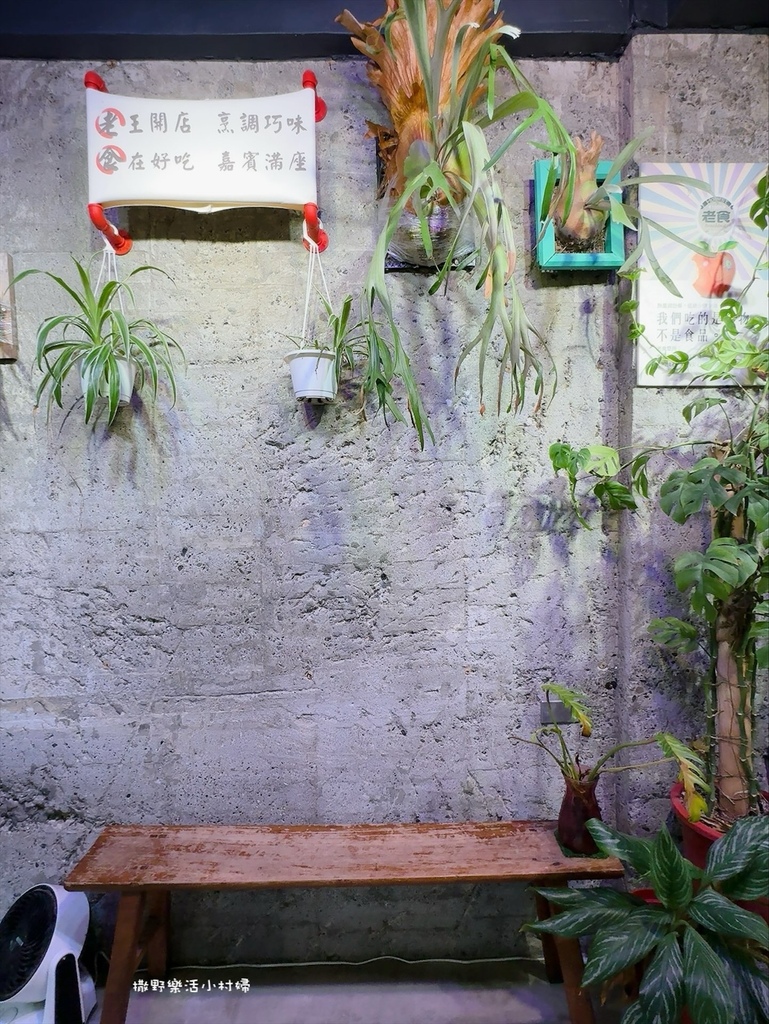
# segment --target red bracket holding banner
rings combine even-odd
[[[102,205],[97,203],[92,203],[87,206],[89,217],[96,228],[102,233],[117,255],[124,255],[132,249],[132,240],[125,231],[117,228],[107,220]],[[84,87],[107,93],[108,91],[102,78],[95,71],[87,71],[84,77]]]
[[[317,245],[319,252],[324,252],[328,245],[328,235],[323,229],[318,213],[318,208],[316,204],[309,203],[304,205],[304,217],[303,244],[309,250],[310,246],[308,239]],[[324,118],[327,112],[327,106],[325,102],[317,93],[317,78],[311,70],[305,70],[302,77],[302,87],[312,89],[315,93],[315,119],[317,123]]]
[[[84,80],[84,84],[86,88],[92,88],[98,91],[107,93],[108,90],[102,78],[96,72],[91,70],[85,73]]]
[[[315,93],[315,118],[316,122],[322,121],[327,112],[327,106],[325,102],[317,93],[317,78],[311,70],[305,70],[302,77],[302,88],[311,88]]]
[[[107,220],[102,205],[94,203],[87,206],[88,214],[94,226],[102,233],[117,255],[124,255],[132,249],[132,241],[127,232],[117,228]]]
[[[304,204],[303,243],[306,249],[310,250],[310,242],[312,242],[317,246],[318,252],[324,252],[328,246],[328,236],[322,226],[317,205],[312,203]]]

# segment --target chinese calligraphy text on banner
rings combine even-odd
[[[766,166],[756,163],[641,163],[640,175],[681,174],[707,182],[713,193],[669,183],[650,183],[639,187],[639,207],[642,213],[691,243],[702,246],[707,251],[699,254],[673,241],[650,226],[653,249],[661,265],[681,293],[681,299],[673,295],[647,269],[639,281],[639,320],[646,328],[646,338],[639,339],[637,357],[637,384],[651,386],[687,386],[696,375],[696,359],[685,373],[667,373],[660,367],[653,376],[644,371],[652,357],[679,351],[694,355],[719,334],[719,306],[724,297],[738,298],[751,279],[764,244],[763,232],[750,220],[749,210],[756,198],[756,185]],[[765,279],[750,290],[744,300],[745,315],[767,313],[767,291]]]
[[[240,206],[265,206],[298,209],[317,200],[315,136],[315,94],[306,88],[293,93],[264,98],[183,101],[128,97],[87,89],[89,201],[107,207],[131,205],[162,205],[206,212]]]

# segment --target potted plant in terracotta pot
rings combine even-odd
[[[152,270],[162,273],[157,267],[144,266],[134,269],[122,282],[112,278],[93,287],[88,268],[73,257],[78,279],[73,285],[51,272],[34,269],[24,271],[16,277],[14,283],[34,274],[43,274],[55,283],[67,297],[68,304],[74,304],[76,311],[62,313],[45,318],[37,330],[35,364],[44,373],[36,392],[37,404],[48,391],[48,412],[54,402],[63,409],[63,386],[73,372],[79,379],[84,400],[84,419],[87,424],[98,409],[98,398],[106,399],[108,424],[112,423],[120,407],[129,404],[135,385],[140,389],[149,383],[153,397],[157,397],[158,383],[162,373],[167,377],[173,403],[176,399],[176,382],[173,361],[174,354],[184,355],[181,346],[154,322],[146,318],[131,316],[126,312],[125,304],[134,305],[134,295],[127,281],[138,274]]]
[[[583,764],[579,752],[572,753],[565,730],[557,721],[551,705],[551,697],[557,699],[580,727],[580,735],[586,738],[591,736],[593,728],[591,717],[583,696],[570,688],[553,683],[543,684],[550,721],[535,730],[531,737],[511,736],[512,741],[526,743],[538,747],[549,755],[561,771],[565,786],[564,795],[558,817],[558,838],[562,846],[575,853],[588,855],[596,852],[596,845],[585,825],[591,818],[602,818],[595,790],[602,774],[618,773],[668,762],[677,764],[682,785],[688,793],[694,793],[696,785],[704,785],[701,760],[697,754],[669,733],[661,731],[647,739],[621,742],[613,745],[590,765]],[[651,746],[656,745],[663,756],[653,760],[628,764],[611,764],[622,751]]]
[[[549,919],[525,926],[533,931],[571,937],[592,936],[582,979],[583,986],[600,985],[633,966],[641,977],[637,994],[622,1018],[622,1024],[754,1024],[769,1019],[769,928],[764,920],[739,905],[739,901],[752,899],[769,885],[769,818],[742,819],[712,846],[703,871],[682,857],[664,826],[653,840],[624,835],[600,821],[589,821],[588,828],[602,854],[619,857],[646,888],[637,894],[605,888],[542,888],[535,891],[560,910]]]
[[[704,513],[710,516],[712,539],[705,550],[685,551],[674,561],[673,572],[678,590],[687,596],[690,618],[670,616],[654,620],[649,627],[656,639],[681,656],[700,652],[707,667],[702,679],[705,726],[705,759],[708,783],[694,799],[685,799],[675,786],[672,795],[674,809],[683,822],[685,854],[702,866],[710,843],[742,816],[766,813],[769,806],[763,789],[761,756],[767,741],[756,743],[760,727],[759,703],[764,689],[759,684],[769,668],[769,466],[769,316],[744,314],[745,293],[721,301],[719,335],[697,354],[700,368],[696,378],[730,386],[730,398],[719,394],[689,400],[681,411],[688,426],[700,432],[679,442],[624,452],[601,445],[576,446],[561,442],[550,448],[554,468],[567,474],[570,495],[580,522],[587,524],[588,513],[576,486],[587,483],[588,493],[609,510],[636,509],[649,495],[649,466],[653,460],[693,451],[698,457],[668,472],[659,489],[659,507],[676,523],[683,524]],[[750,216],[765,232],[769,218],[769,198],[766,175],[761,179]],[[669,357],[659,356],[652,363],[683,372],[689,368],[690,357],[678,352]],[[766,266],[766,245],[749,286],[756,287]],[[723,417],[714,422],[715,410]]]

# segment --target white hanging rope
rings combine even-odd
[[[303,347],[307,339],[307,332],[310,309],[310,302],[313,289],[313,281],[316,265],[322,282],[324,296],[330,308],[331,299],[320,256],[320,251],[316,242],[309,238],[305,230],[303,235],[309,250],[309,256],[304,315],[301,338]]]
[[[105,285],[109,280],[120,281],[117,269],[117,261],[116,254],[109,242],[105,240],[100,268],[95,287],[95,291],[98,296],[102,281]],[[119,305],[121,311],[125,316],[125,311],[123,299],[122,289],[118,288],[116,291]]]

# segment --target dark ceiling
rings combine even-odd
[[[333,19],[347,5],[359,20],[373,20],[384,11],[384,0],[123,0],[31,0],[27,3],[17,1],[5,4],[0,31],[0,58],[104,60],[186,59],[275,60],[335,57],[356,54],[347,35]],[[584,58],[611,59],[619,56],[633,35],[639,32],[724,31],[768,31],[769,5],[766,0],[502,0],[500,5],[508,21],[522,29],[521,38],[509,46],[516,57]]]

